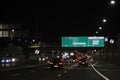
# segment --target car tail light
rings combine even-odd
[[[85,61],[85,63],[88,63],[88,61]]]
[[[64,63],[60,62],[59,61],[59,65],[62,65]]]
[[[82,61],[79,61],[80,64]]]
[[[48,63],[52,65],[54,63],[52,62]]]
[[[76,63],[78,60],[79,59],[76,59]]]

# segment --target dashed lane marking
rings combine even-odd
[[[20,76],[22,74],[12,74],[12,76]]]
[[[61,77],[62,75],[63,74],[59,74],[58,77]]]

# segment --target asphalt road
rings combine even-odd
[[[95,72],[93,68],[89,66],[87,67],[84,66],[80,67],[79,67],[75,64],[68,64],[64,66],[64,69],[50,69],[46,66],[48,65],[40,65],[32,66],[24,68],[24,67],[20,69],[18,68],[17,68],[13,70],[0,71],[0,80],[104,80],[99,74]]]
[[[102,64],[98,63],[98,64],[94,66],[97,70],[105,76],[106,76],[111,80],[120,80],[120,65],[116,64],[110,64],[104,63]]]

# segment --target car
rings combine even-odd
[[[52,68],[56,68],[63,69],[63,67],[64,63],[61,58],[52,58],[49,62],[48,64],[50,69]]]
[[[18,58],[12,57],[4,57],[0,59],[2,61],[0,63],[5,64],[9,64],[7,63],[11,64],[9,63],[14,63],[18,61]]]
[[[83,66],[88,66],[88,62],[87,58],[83,58],[78,60],[78,65],[80,66],[85,65]]]

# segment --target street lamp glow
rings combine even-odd
[[[24,41],[27,42],[27,40]]]
[[[12,32],[14,32],[14,29],[12,29]]]
[[[35,42],[34,38],[32,41]]]
[[[106,23],[108,21],[105,19],[103,19],[103,22]]]
[[[20,37],[18,40],[19,41],[21,41]]]
[[[99,30],[102,30],[102,27],[99,27]]]
[[[111,0],[110,3],[112,5],[114,5],[116,3],[115,0]]]
[[[98,34],[98,31],[96,31],[96,34]]]
[[[41,44],[41,42],[38,43]]]

